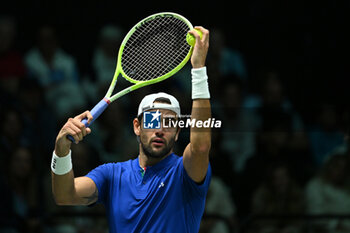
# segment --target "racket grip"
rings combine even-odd
[[[110,101],[108,99],[104,98],[96,105],[94,107],[90,112],[93,118],[91,122],[89,124],[87,118],[84,118],[82,121],[83,124],[87,127],[89,127],[102,113],[108,106],[110,103]],[[74,138],[70,135],[67,135],[67,138],[74,143],[76,143],[75,142]]]

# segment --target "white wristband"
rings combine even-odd
[[[208,78],[206,70],[206,67],[201,67],[203,68],[194,68],[191,70],[192,78],[192,99],[209,99],[210,97],[209,89],[208,84]]]
[[[54,151],[53,153],[51,165],[51,169],[53,173],[58,175],[62,175],[66,174],[72,170],[71,149],[68,154],[66,156],[62,157],[57,156]]]

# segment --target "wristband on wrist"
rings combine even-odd
[[[206,70],[206,67],[201,67],[203,68],[194,68],[191,70],[192,78],[192,99],[209,99],[210,97],[208,82],[208,78]]]
[[[51,169],[53,173],[58,175],[62,175],[66,174],[72,170],[71,149],[68,154],[66,156],[62,157],[57,156],[54,151],[53,154],[51,164]]]

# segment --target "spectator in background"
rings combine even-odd
[[[301,118],[292,105],[292,104],[288,99],[285,92],[283,84],[278,72],[274,70],[268,70],[261,73],[260,82],[258,93],[258,95],[251,94],[245,98],[243,106],[249,108],[256,109],[257,119],[261,127],[261,123],[262,125],[261,115],[259,112],[260,109],[269,108],[279,108],[283,110],[286,114],[290,115],[292,122],[292,132],[301,132],[304,128]]]
[[[23,123],[19,111],[12,108],[7,108],[3,107],[2,112],[0,116],[0,163],[2,170],[7,166],[6,162],[6,158],[13,153],[18,147],[23,146],[28,146],[28,140],[24,137],[23,132]]]
[[[350,204],[349,181],[348,183],[349,175],[349,164],[347,155],[341,154],[335,154],[327,159],[327,160],[317,175],[310,180],[306,187],[307,209],[308,214],[350,214]],[[314,227],[316,232],[323,233],[333,232],[336,233],[350,232],[350,221],[346,219],[331,219],[329,220],[320,220],[315,223]]]
[[[127,126],[129,126],[123,115],[124,109],[121,103],[117,103],[112,106],[111,104],[109,111],[101,115],[101,119],[99,122],[99,129],[101,129],[99,132],[99,137],[102,141],[103,144],[101,150],[101,157],[102,161],[107,162],[117,162],[124,161],[129,159],[133,156],[138,154],[138,151],[134,149],[137,148],[137,142],[133,133]]]
[[[32,153],[27,147],[18,147],[8,156],[6,164],[6,174],[0,178],[2,185],[1,184],[2,190],[0,193],[0,211],[5,215],[0,215],[8,219],[7,224],[15,224],[11,227],[21,232],[38,232],[41,227],[39,216],[41,206],[39,203],[39,187],[37,182],[37,178],[34,166]]]
[[[293,151],[297,151],[299,155],[303,154],[307,158],[307,162],[311,162],[309,152],[309,144],[308,139],[304,130],[304,124],[300,115],[294,108],[291,102],[288,100],[284,86],[278,72],[274,70],[268,70],[263,72],[261,79],[261,85],[258,96],[251,95],[247,96],[244,100],[243,106],[248,109],[252,109],[251,113],[255,115],[254,119],[256,123],[257,130],[263,129],[265,122],[263,121],[273,119],[279,122],[279,118],[274,116],[274,113],[283,118],[288,118],[290,122],[289,129],[289,135],[288,140],[286,143],[286,147]],[[284,116],[280,115],[281,112]]]
[[[305,202],[303,193],[301,187],[297,184],[289,170],[287,164],[283,163],[274,164],[265,168],[267,170],[266,175],[267,173],[266,179],[253,194],[252,203],[252,213],[256,215],[284,215],[303,214],[304,212]],[[280,219],[268,220],[257,221],[256,226],[255,233],[298,233],[302,231],[302,226],[296,222],[290,220]]]
[[[204,217],[201,222],[200,233],[228,233],[232,232],[231,229],[235,228],[237,223],[236,221],[235,214],[236,209],[233,201],[230,194],[230,189],[218,176],[213,176],[210,184],[205,207]]]
[[[335,107],[327,103],[323,103],[315,116],[317,120],[316,124],[309,127],[308,134],[311,146],[311,149],[314,161],[317,167],[321,167],[322,165],[333,150],[340,146],[344,145],[344,135],[339,128],[338,122],[339,120],[337,112]]]
[[[212,34],[211,40],[215,42],[210,46],[208,55],[209,55],[208,59],[209,61],[211,71],[216,78],[219,75],[234,75],[244,81],[247,77],[247,73],[245,64],[242,56],[239,51],[229,47],[227,44],[227,40],[226,36],[222,30],[218,28],[211,29],[211,36]]]
[[[124,34],[121,28],[117,26],[111,25],[107,25],[102,28],[100,32],[98,46],[95,51],[93,58],[93,67],[95,71],[97,85],[101,87],[109,86],[110,82],[113,77],[116,67],[119,48],[124,36]]]
[[[20,106],[19,110],[21,114],[23,125],[23,130],[22,135],[27,139],[29,144],[34,151],[36,155],[36,159],[41,161],[45,161],[49,162],[46,155],[52,152],[53,143],[55,140],[56,129],[56,125],[55,118],[53,118],[51,111],[47,107],[46,103],[44,99],[44,90],[39,84],[37,79],[32,79],[26,78],[21,81],[20,85],[21,91],[19,94]],[[44,157],[40,157],[40,155],[45,155]]]
[[[25,73],[25,67],[23,63],[22,56],[14,47],[14,42],[16,34],[16,26],[15,22],[12,18],[8,17],[4,17],[0,16],[0,92],[1,102],[13,101],[12,98],[18,94],[19,90],[19,84],[20,80],[24,77]]]
[[[220,141],[220,145],[222,152],[228,156],[231,162],[233,171],[238,174],[244,171],[245,163],[255,152],[255,141],[257,128],[253,113],[251,109],[245,108],[242,105],[244,99],[243,90],[243,82],[238,78],[233,75],[230,75],[223,77],[223,94],[219,97],[222,104],[219,108],[213,110],[222,111],[219,115],[220,119],[225,123],[225,130],[222,138]]]
[[[208,57],[208,74],[210,77],[214,77],[213,80],[220,80],[220,77],[225,76],[233,76],[237,77],[246,83],[247,79],[247,74],[246,65],[243,58],[242,54],[238,50],[234,49],[228,45],[227,36],[221,29],[217,28],[213,28],[211,31],[211,39],[213,42],[209,48]],[[216,81],[210,84],[215,86],[210,89],[214,92],[218,92],[217,94],[213,93],[213,96],[219,96],[222,87]]]
[[[251,208],[250,207],[252,195],[254,191],[263,180],[265,169],[272,161],[289,161],[293,158],[290,151],[287,149],[287,145],[290,135],[290,130],[291,126],[290,119],[286,114],[281,111],[277,111],[270,114],[265,115],[262,129],[257,133],[256,146],[256,150],[254,155],[246,161],[245,167],[238,181],[238,186],[239,190],[237,198],[237,203],[238,211],[245,215],[250,213]]]
[[[310,175],[311,160],[307,154],[305,154],[291,146],[289,144],[292,137],[292,123],[291,116],[286,113],[281,109],[276,108],[270,109],[267,108],[262,111],[262,128],[257,135],[256,154],[247,160],[245,168],[239,180],[238,188],[240,189],[237,197],[237,205],[239,212],[244,212],[241,214],[249,214],[252,195],[254,191],[261,182],[264,175],[265,169],[269,165],[278,161],[288,164],[291,172],[295,174],[295,178],[299,184],[304,184]]]
[[[90,83],[87,88],[91,99],[97,99],[102,98],[107,90],[113,78],[115,71],[117,63],[117,58],[119,50],[120,45],[125,35],[123,31],[120,27],[113,25],[105,25],[100,31],[98,40],[98,44],[94,52],[92,60],[93,75],[92,80],[94,80],[94,83]],[[123,89],[120,85],[118,82],[118,88]]]
[[[83,109],[86,103],[85,97],[78,85],[78,72],[75,59],[60,48],[54,28],[50,26],[44,26],[39,29],[37,39],[37,46],[31,49],[25,57],[25,62],[30,74],[32,78],[37,79],[38,83],[44,88],[45,97],[46,101],[57,118],[58,120],[65,119],[78,109]]]

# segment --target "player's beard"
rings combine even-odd
[[[171,138],[168,143],[165,140],[163,149],[156,151],[153,150],[151,144],[152,143],[151,140],[147,143],[143,143],[141,138],[141,141],[140,139],[141,146],[145,155],[148,157],[155,158],[162,158],[168,154],[173,149],[175,142],[175,136]]]

